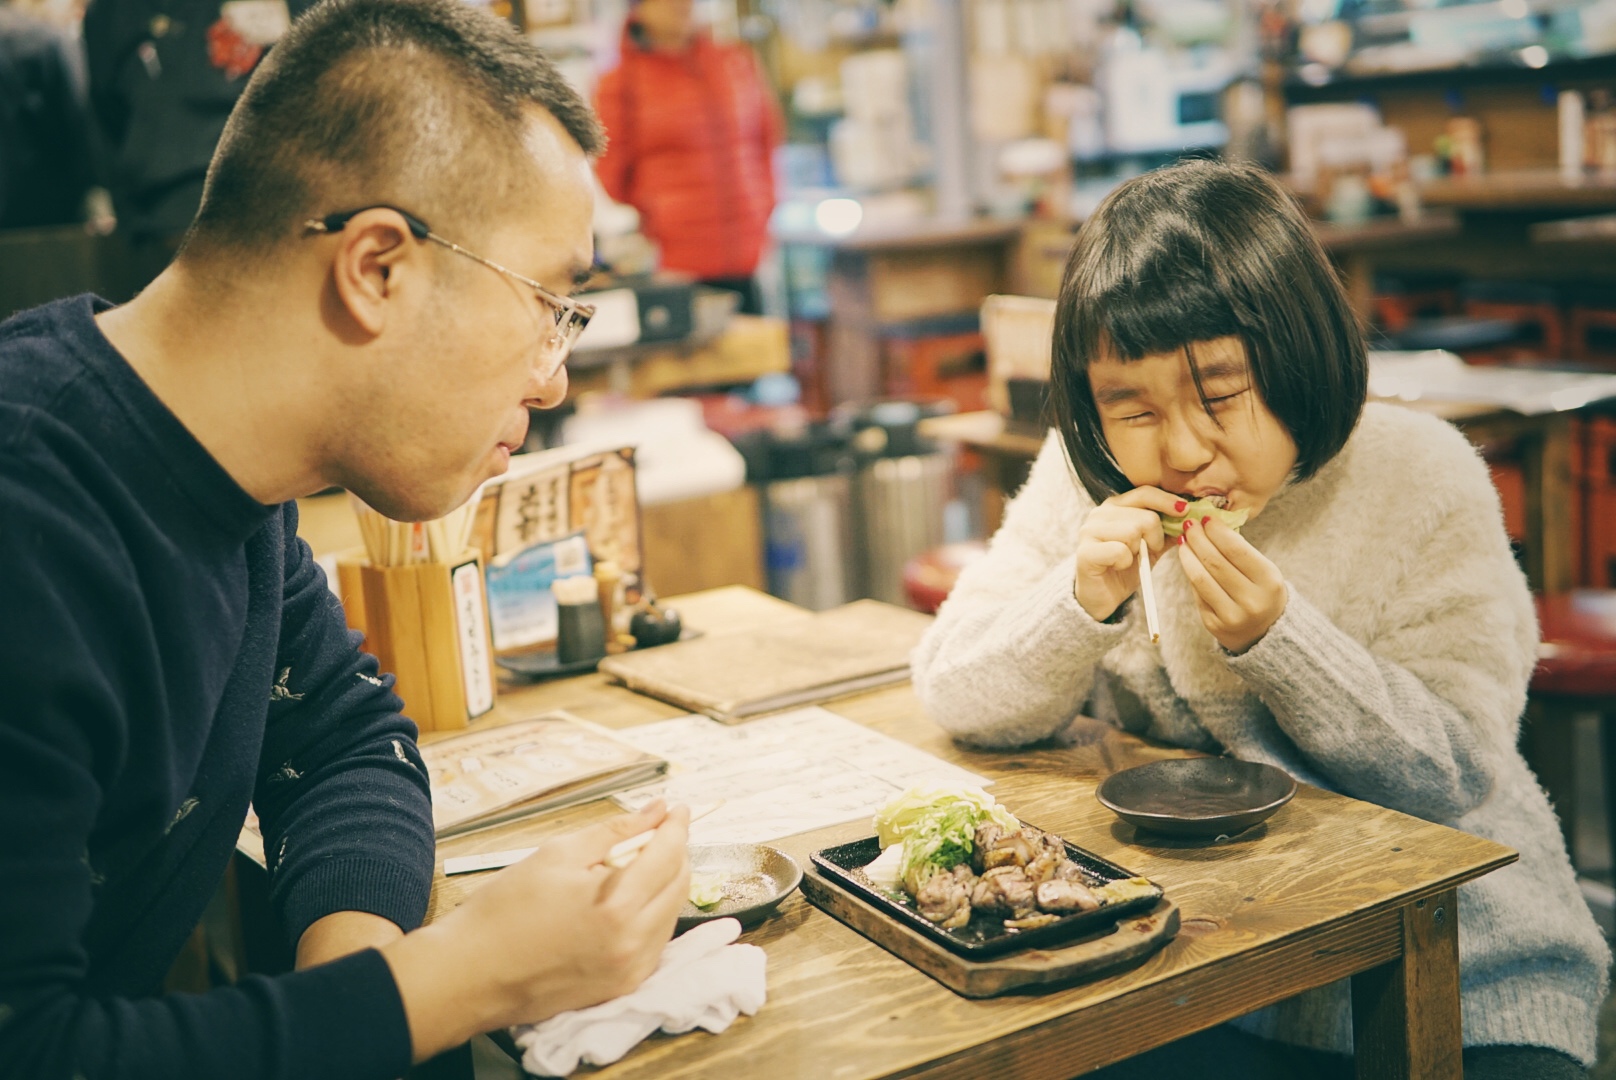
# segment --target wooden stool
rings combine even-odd
[[[1606,789],[1606,806],[1612,844],[1616,844],[1616,727],[1616,590],[1579,590],[1564,594],[1537,598],[1541,640],[1540,658],[1529,688],[1528,722],[1522,733],[1523,752],[1553,802],[1569,848],[1573,847],[1576,807],[1574,717],[1579,712],[1599,713]]]
[[[982,541],[967,541],[930,549],[908,560],[903,569],[903,584],[905,593],[912,607],[927,614],[934,613],[952,589],[961,571],[972,562],[986,554],[988,545]]]

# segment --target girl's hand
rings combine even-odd
[[[1199,613],[1206,628],[1226,650],[1239,655],[1260,640],[1284,612],[1288,593],[1279,569],[1235,531],[1217,520],[1204,517],[1200,522],[1186,521],[1178,550],[1185,575],[1196,594]]]
[[[1140,541],[1144,539],[1152,555],[1152,564],[1165,548],[1161,516],[1182,513],[1187,501],[1156,487],[1140,487],[1107,499],[1087,515],[1079,531],[1073,597],[1094,620],[1104,622],[1138,588],[1139,576],[1137,553]]]

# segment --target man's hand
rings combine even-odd
[[[296,969],[301,970],[331,961],[368,948],[380,948],[403,937],[403,930],[390,920],[370,913],[357,911],[343,911],[330,914],[309,925],[298,941],[296,956]]]
[[[670,813],[658,802],[639,812],[552,841],[524,860],[496,874],[453,912],[383,949],[403,999],[417,1063],[465,1041],[472,1035],[593,1005],[631,991],[655,970],[689,891],[688,810],[681,806]],[[625,870],[613,870],[603,863],[613,844],[653,827],[657,835]]]
[[[1141,540],[1145,541],[1153,559],[1164,551],[1162,516],[1183,512],[1187,501],[1156,487],[1140,487],[1106,499],[1086,516],[1078,534],[1074,598],[1093,619],[1102,622],[1111,617],[1120,605],[1137,590],[1139,584],[1138,549]]]
[[[1228,651],[1239,655],[1260,640],[1284,612],[1288,596],[1286,584],[1278,568],[1230,527],[1214,519],[1205,518],[1200,522],[1186,521],[1178,550],[1185,575],[1195,592],[1200,616],[1209,633]]]

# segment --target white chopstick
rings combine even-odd
[[[445,859],[444,872],[445,876],[477,872],[501,868],[522,860],[536,851],[538,847],[527,847]]]
[[[1159,625],[1159,615],[1155,599],[1152,572],[1147,541],[1142,538],[1139,543],[1139,569],[1140,591],[1145,612],[1146,621],[1151,643],[1159,643],[1160,638]]]
[[[633,862],[641,850],[651,842],[655,835],[655,830],[648,830],[620,842],[612,847],[603,861],[605,865],[614,869],[623,869]],[[690,819],[691,824],[717,809],[724,803],[723,798],[697,809],[693,808]]]
[[[499,869],[522,860],[535,852],[538,847],[526,847],[445,859],[444,874],[448,876]],[[618,843],[608,853],[604,864],[620,870],[630,864],[655,835],[655,830],[648,830]],[[714,811],[724,803],[722,799],[693,811],[691,817],[692,822]]]

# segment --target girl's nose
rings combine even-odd
[[[1170,472],[1188,475],[1198,472],[1211,462],[1215,454],[1214,444],[1203,427],[1210,422],[1204,415],[1193,418],[1180,415],[1169,419],[1162,425],[1162,462]]]

